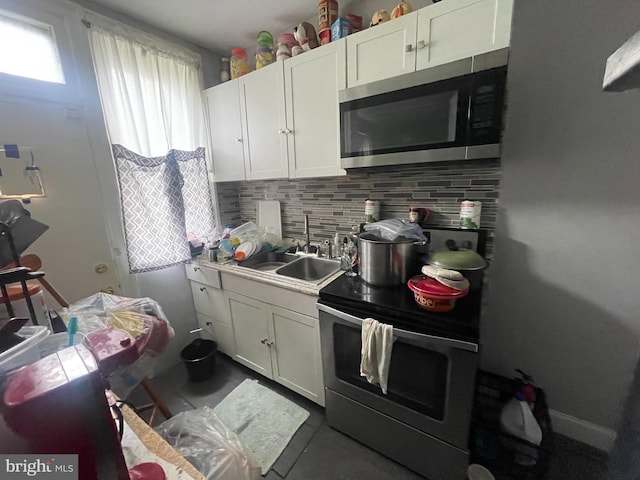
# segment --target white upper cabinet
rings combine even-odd
[[[289,159],[289,174],[290,178],[334,176],[346,173],[340,168],[338,91],[346,87],[346,44],[345,39],[322,46],[284,61],[288,149]]]
[[[205,93],[209,117],[214,177],[216,182],[275,178],[284,178],[288,177],[287,144],[283,129],[285,122],[284,95],[282,63],[273,64],[241,77],[207,89]]]
[[[509,46],[513,5],[513,0],[459,0],[455,2],[442,2],[429,6],[418,11],[418,28],[415,46],[416,52],[416,70],[422,69]]]
[[[211,153],[215,181],[236,181],[245,179],[242,124],[240,105],[239,87],[238,80],[233,80],[205,90],[205,99],[209,118]]]
[[[417,11],[347,37],[348,62],[348,87],[355,86],[442,64],[509,46],[513,5],[513,0],[457,0],[441,2],[425,7]]]
[[[351,87],[415,71],[415,51],[414,47],[417,30],[417,11],[412,13],[372,27],[347,37],[348,86]]]
[[[244,120],[243,125],[243,140],[246,180],[276,178],[286,178],[288,174],[287,149],[287,139],[284,130],[285,118],[283,78],[282,63],[277,63],[262,68],[250,74],[240,77],[240,110]]]
[[[340,167],[339,90],[424,69],[509,46],[513,0],[448,0],[427,6],[419,10],[263,68],[206,90],[205,95],[209,115],[214,178],[216,182],[246,180],[335,176],[347,173]]]

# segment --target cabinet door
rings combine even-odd
[[[240,77],[240,99],[244,130],[243,139],[246,179],[286,178],[288,174],[287,147],[285,125],[283,67],[282,62],[278,62]]]
[[[318,319],[275,306],[271,306],[270,336],[274,342],[271,346],[272,359],[273,379],[319,404],[324,405],[323,385],[321,360],[319,350],[319,338]]]
[[[196,311],[217,319],[222,322],[230,324],[230,315],[227,304],[223,291],[212,286],[195,282],[190,282]]]
[[[269,339],[268,324],[269,310],[267,305],[259,301],[230,292],[225,293],[228,300],[231,314],[234,335],[235,351],[234,357],[237,361],[269,378],[272,378],[271,359],[270,349],[267,343]]]
[[[443,2],[428,6],[418,11],[417,51],[416,68],[418,70],[509,46],[513,0],[459,0],[455,2]]]
[[[235,79],[205,90],[205,96],[210,128],[211,154],[215,181],[230,181],[245,180],[245,175],[241,116],[240,113],[239,81]]]
[[[207,339],[213,338],[217,343],[219,351],[233,357],[235,350],[232,326],[200,312],[196,312],[196,315],[199,327],[203,329],[202,338]]]
[[[372,27],[347,37],[348,87],[351,87],[415,71],[415,50],[417,11],[412,13]]]
[[[333,176],[347,173],[339,167],[339,124],[338,91],[345,88],[346,81],[345,64],[346,42],[342,39],[284,61],[285,86],[288,135],[289,173],[290,178]]]

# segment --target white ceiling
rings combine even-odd
[[[293,32],[293,27],[302,21],[309,21],[315,26],[317,22],[317,0],[92,0],[98,4],[111,9],[224,55],[228,55],[232,48],[239,47],[252,51],[255,47],[257,33],[262,30],[268,30],[275,38],[285,32]],[[339,14],[353,13],[363,16],[363,25],[368,25],[374,11],[380,8],[385,8],[390,12],[399,0],[339,0]],[[409,0],[410,4],[416,9],[433,2],[430,0]]]

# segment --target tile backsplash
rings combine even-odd
[[[459,221],[460,202],[464,200],[482,201],[481,228],[489,230],[488,253],[492,251],[492,235],[495,228],[501,168],[499,158],[446,164],[432,164],[350,171],[347,176],[302,179],[264,180],[216,183],[222,225],[231,223],[235,226],[248,221],[256,222],[256,201],[261,200],[278,200],[281,204],[283,236],[302,239],[304,215],[308,213],[312,242],[316,243],[332,238],[335,232],[349,233],[354,225],[364,222],[365,199],[371,199],[380,202],[381,219],[396,218],[408,218],[409,206],[428,208],[432,213],[426,225],[443,226],[457,226]]]

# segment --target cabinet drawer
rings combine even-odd
[[[201,283],[220,289],[221,287],[220,272],[217,270],[205,267],[195,264],[186,264],[186,272],[187,278],[193,281]]]
[[[203,333],[201,338],[208,339],[214,338],[218,345],[218,350],[230,356],[234,355],[235,351],[232,326],[229,324],[222,323],[211,317],[198,312],[196,312],[198,323],[199,326],[209,333]]]
[[[190,282],[194,301],[195,311],[204,314],[224,323],[231,324],[228,306],[222,290],[200,283],[194,282]]]

